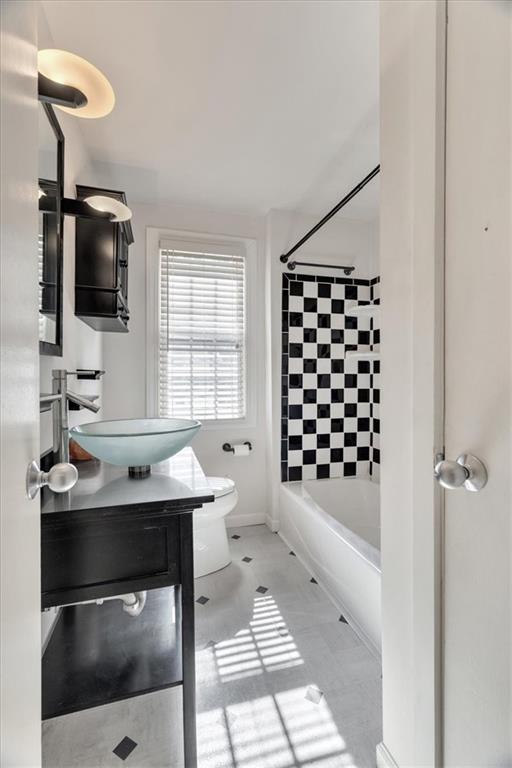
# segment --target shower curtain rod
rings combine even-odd
[[[355,196],[380,172],[380,165],[378,165],[358,184],[328,213],[311,229],[287,252],[280,256],[280,262],[287,263],[291,255],[305,243],[325,224]]]
[[[351,274],[355,270],[354,266],[335,265],[323,264],[308,262],[296,261],[292,261],[287,264],[287,268],[291,271],[295,270],[296,266],[303,266],[323,268],[330,269],[342,269],[347,276]]]

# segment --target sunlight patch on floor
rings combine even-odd
[[[264,669],[281,669],[302,664],[304,663],[291,634],[287,631],[285,623],[275,599],[270,595],[254,598],[253,617],[249,624],[249,628],[240,630],[234,637],[215,644],[214,648],[215,660],[221,682],[227,682],[252,675],[262,674]]]
[[[346,748],[345,742],[335,724],[328,706],[324,700],[318,705],[305,699],[307,687],[300,687],[198,714],[199,765],[203,768],[289,768],[298,767],[333,768],[337,766],[345,768],[357,768],[357,764]]]
[[[203,768],[291,768],[295,766],[317,768],[357,768],[336,725],[322,693],[312,680],[308,685],[298,687],[212,709],[198,714],[199,765]],[[272,595],[254,598],[253,615],[248,627],[240,630],[233,637],[211,645],[218,680],[226,684],[251,676],[258,675],[305,663]]]

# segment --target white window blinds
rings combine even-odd
[[[192,418],[203,420],[241,419],[246,415],[246,391],[245,290],[246,268],[244,255],[218,251],[214,247],[203,250],[172,247],[166,242],[160,244],[159,368],[159,415],[165,417]]]

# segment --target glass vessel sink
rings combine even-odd
[[[149,418],[147,419],[132,419],[92,422],[73,427],[69,431],[69,436],[94,457],[111,464],[128,467],[130,475],[134,477],[144,477],[150,474],[150,465],[164,460],[176,454],[189,443],[201,427],[201,423],[195,420],[163,418]]]

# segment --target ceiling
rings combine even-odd
[[[339,0],[252,0],[180,2],[144,0],[43,0],[43,5],[53,45],[73,52],[91,61],[107,75],[116,92],[116,107],[107,118],[80,121],[80,128],[94,165],[96,182],[126,190],[130,201],[181,203],[217,209],[263,213],[275,208],[321,213],[330,208],[378,163],[378,0]],[[378,212],[378,183],[374,181],[343,212],[353,218],[373,218]]]

